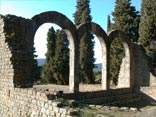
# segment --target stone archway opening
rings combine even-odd
[[[110,88],[130,88],[131,86],[131,73],[130,68],[131,64],[130,57],[130,42],[127,38],[126,36],[122,31],[118,30],[114,30],[109,33],[110,43],[111,44],[110,49],[110,75],[112,82],[111,80]],[[113,74],[112,76],[112,73],[115,73],[115,75]]]
[[[34,37],[34,45],[36,53],[35,51],[35,53],[37,56],[37,58],[40,58],[43,59],[41,58],[45,59],[45,55],[47,51],[47,34],[50,28],[52,27],[56,30],[55,31],[59,29],[59,30],[63,29],[61,27],[53,23],[45,23],[41,25],[37,30]]]
[[[122,43],[122,39],[120,38],[116,38],[115,36],[115,40],[114,38],[110,46],[110,88],[116,88],[118,84],[120,71],[123,58],[125,57],[125,49],[123,44]]]
[[[77,45],[75,44],[77,40],[76,37],[76,29],[72,22],[65,16],[64,15],[54,11],[49,11],[51,12],[45,12],[35,16],[32,18],[33,28],[33,36],[34,38],[35,34],[39,27],[45,23],[53,23],[61,27],[62,29],[66,34],[69,41],[70,50],[69,51],[70,54],[69,55],[69,86],[68,88],[69,92],[78,92],[78,86],[77,84],[78,80],[77,76],[78,78],[77,72],[78,74],[78,66],[76,61],[78,61],[77,58],[78,58],[76,54],[74,53],[77,53]]]
[[[123,59],[122,58],[122,62],[120,68],[119,76],[117,88],[130,88],[131,86],[130,87],[131,83],[130,85],[131,80],[130,73],[131,75],[130,70],[130,50],[128,44],[126,42],[122,42],[122,43],[124,47],[124,51],[125,55]]]
[[[94,65],[95,65],[93,71],[95,82],[97,84],[101,84],[102,70],[102,48],[99,40],[97,36],[95,34],[94,36],[94,56],[95,60]]]
[[[38,64],[38,70],[39,78],[36,82],[35,84],[47,84],[64,85],[68,86],[69,84],[69,51],[70,47],[69,46],[69,42],[66,35],[59,26],[52,23],[45,23],[41,25],[36,32],[34,39],[34,47],[36,52],[35,55],[36,55],[35,59],[37,60]],[[53,28],[54,33],[53,35],[48,31],[52,31]],[[50,38],[51,40],[51,41],[49,40]],[[49,67],[48,69],[46,68]],[[49,60],[50,59],[52,60]]]
[[[85,86],[85,87],[89,88],[85,90],[88,91],[88,90],[91,91],[103,90],[107,90],[109,86],[108,83],[109,82],[108,79],[108,71],[110,71],[106,68],[108,68],[108,56],[107,47],[108,49],[107,44],[108,43],[107,34],[105,32],[98,24],[91,22],[92,23],[87,23],[83,24],[78,27],[78,37],[80,41],[81,37],[84,33],[85,32],[89,32],[95,35],[96,35],[96,36],[100,43],[101,47],[102,59],[101,64],[102,62],[102,70],[101,68],[102,75],[100,81],[101,79],[100,83],[102,84],[96,86],[96,89],[95,86],[92,85],[87,86],[89,87]],[[80,89],[81,91],[81,86]],[[91,87],[93,86],[93,88]]]

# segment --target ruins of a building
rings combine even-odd
[[[12,15],[5,15],[7,16],[0,15],[0,100],[0,115],[3,117],[12,117],[43,116],[45,115],[50,116],[59,116],[57,117],[69,116],[66,108],[57,107],[57,103],[52,101],[48,99],[46,94],[42,92],[37,92],[32,89],[33,83],[31,80],[32,76],[33,69],[32,67],[34,58],[33,54],[34,48],[33,46],[34,42],[34,37],[37,30],[42,24],[47,23],[54,23],[60,26],[66,33],[69,40],[70,46],[70,62],[69,89],[71,93],[79,95],[79,53],[79,45],[80,39],[84,32],[88,31],[96,35],[100,41],[102,52],[102,69],[101,94],[104,95],[103,92],[108,93],[112,95],[116,94],[120,94],[128,92],[136,92],[141,95],[146,99],[156,100],[156,80],[150,71],[150,69],[148,66],[144,52],[140,46],[136,44],[132,43],[128,40],[123,32],[119,30],[114,30],[107,34],[105,32],[98,24],[92,22],[83,24],[78,27],[75,26],[67,17],[60,13],[54,11],[50,11],[39,14],[30,19],[19,17]],[[123,60],[120,72],[119,77],[118,89],[111,90],[110,87],[109,74],[110,62],[110,47],[113,40],[118,37],[122,38],[125,51],[125,57]],[[92,92],[97,95],[101,93]],[[91,94],[86,93],[87,96]]]

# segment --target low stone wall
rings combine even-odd
[[[48,98],[49,94],[48,96],[45,90],[45,92],[39,92],[32,88],[7,88],[9,89],[4,88],[2,89],[1,87],[0,92],[0,99],[2,99],[2,101],[0,101],[0,113],[1,117],[69,117],[73,116],[74,110],[73,108],[67,107],[62,106],[61,104],[62,103],[55,100]],[[132,89],[127,89],[119,89],[107,91],[102,91],[88,92],[84,92],[74,93],[64,94],[64,98],[69,99],[79,99],[77,100],[85,99],[90,97],[94,97],[107,96],[124,94],[133,92],[132,91]]]
[[[114,96],[119,95],[132,93],[132,89],[130,88],[120,88],[122,89],[117,89],[103,90],[99,91],[87,92],[83,92],[73,93],[69,93],[63,94],[63,98],[66,99],[73,99],[78,100],[90,98],[105,97],[110,96]]]
[[[0,100],[1,98],[0,105],[0,113],[1,117],[55,117],[53,116],[60,117],[70,117],[71,112],[70,114],[71,109],[69,108],[63,108],[59,107],[60,102],[56,102],[52,100],[48,100],[46,95],[44,94],[46,93],[38,92],[34,91],[36,90],[30,89],[12,88],[8,89],[0,89]]]

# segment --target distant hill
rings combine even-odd
[[[99,64],[95,64],[95,69],[94,67],[93,71],[98,72],[98,71],[102,71],[102,63],[97,63]]]
[[[102,63],[97,63],[99,64],[95,64],[95,68],[93,70],[97,72],[102,70]],[[38,66],[42,66],[46,63],[45,62],[46,59],[42,59],[44,58],[41,59],[41,58],[37,59],[38,65]]]
[[[43,66],[45,64],[45,60],[47,59],[43,59],[39,58],[37,59],[38,65],[39,66]]]

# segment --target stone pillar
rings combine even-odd
[[[102,81],[101,82],[102,86],[102,90],[108,90],[110,87],[110,74],[109,76],[110,72],[110,66],[109,68],[110,64],[110,51],[108,46],[109,44],[108,43],[104,45],[103,44],[105,43],[100,44],[103,46],[101,46],[102,48]]]
[[[109,87],[109,57],[108,44],[109,46],[108,40],[109,42],[107,34],[105,32],[100,26],[100,25],[97,24],[92,22],[88,22],[88,23],[83,24],[78,27],[78,34],[79,40],[80,40],[82,36],[85,32],[89,32],[93,33],[97,36],[99,41],[100,41],[102,52],[102,76],[101,81],[102,87],[100,87],[104,90],[107,90]]]
[[[79,42],[74,42],[74,40],[76,41],[76,35],[74,35],[72,36],[67,30],[66,33],[68,37],[68,38],[70,41],[70,67],[69,82],[69,91],[72,93],[79,92],[79,48],[78,43]],[[75,39],[73,39],[74,37]]]

